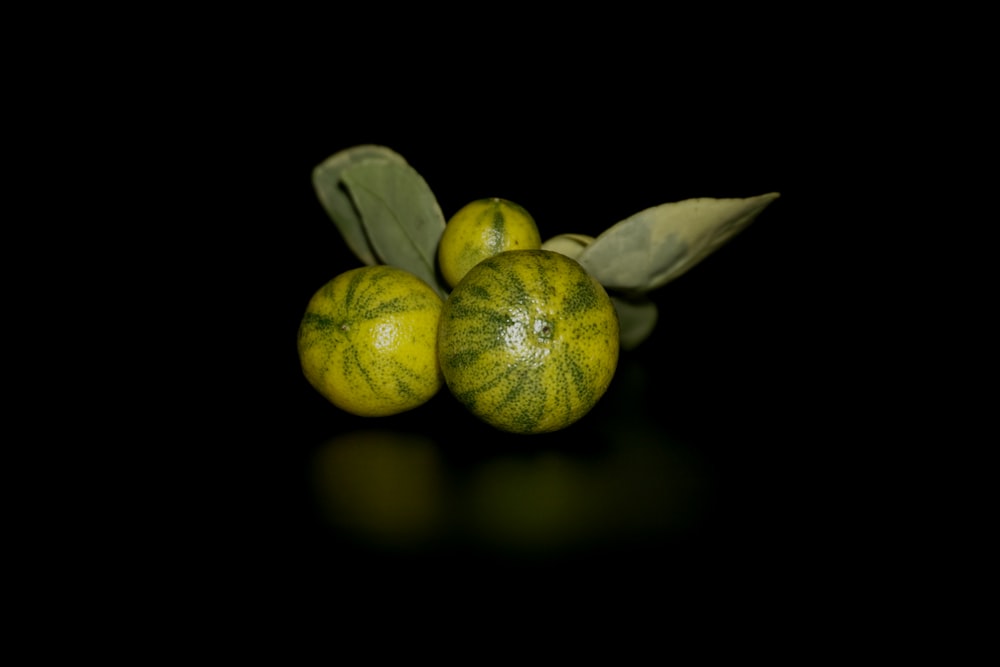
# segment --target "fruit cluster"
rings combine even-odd
[[[502,198],[478,199],[461,208],[446,221],[426,181],[398,154],[383,146],[363,145],[338,152],[316,167],[313,178],[316,195],[363,266],[345,271],[321,287],[309,301],[298,331],[298,352],[305,377],[313,387],[340,409],[362,416],[385,416],[413,409],[425,403],[444,386],[472,413],[498,429],[516,433],[539,433],[563,429],[583,417],[605,393],[613,377],[620,349],[633,349],[651,334],[657,319],[657,305],[646,295],[685,272],[751,222],[779,194],[773,193],[745,199],[692,199],[646,209],[612,226],[596,237],[571,233],[557,235],[544,242],[534,219],[523,206]]]
[[[576,261],[554,251],[542,250],[537,224],[524,208],[502,198],[472,201],[449,219],[440,240],[437,256],[441,273],[452,289],[444,300],[428,284],[406,269],[378,264],[345,271],[323,286],[310,301],[298,332],[299,354],[306,377],[316,389],[338,407],[358,415],[383,416],[415,408],[433,397],[444,383],[468,410],[496,428],[515,433],[540,433],[564,428],[587,413],[608,388],[617,363],[619,344],[617,313],[605,290]]]

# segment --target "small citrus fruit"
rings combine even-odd
[[[619,325],[615,309],[605,289],[575,261],[552,250],[510,250],[486,259],[471,269],[445,300],[438,333],[438,356],[447,385],[456,398],[478,417],[501,430],[518,433],[541,433],[562,429],[584,416],[606,392],[616,369],[619,352]]]
[[[438,262],[442,275],[451,287],[455,286],[468,271],[482,260],[507,250],[524,249],[537,249],[541,247],[541,237],[533,217],[521,206],[508,200],[499,198],[487,198],[474,201],[464,206],[450,218],[442,234],[438,249]]]
[[[412,273],[391,265],[373,265],[346,271],[322,286],[309,301],[298,331],[298,351],[303,372],[311,385],[337,407],[359,416],[387,416],[415,408],[432,398],[443,385],[436,354],[436,336],[443,300],[431,287]]]

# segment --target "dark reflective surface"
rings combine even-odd
[[[376,422],[328,438],[310,451],[311,490],[320,509],[319,531],[327,530],[362,548],[403,553],[433,552],[448,548],[503,555],[525,561],[573,558],[592,550],[628,551],[639,544],[687,539],[710,514],[715,476],[703,454],[644,421],[631,406],[640,398],[646,384],[642,367],[630,359],[621,367],[618,382],[605,407],[582,426],[550,437],[527,438],[494,434],[475,425],[447,428],[380,428]],[[434,407],[444,424],[460,406],[447,397]],[[494,440],[493,446],[479,446],[486,439]]]

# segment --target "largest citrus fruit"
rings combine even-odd
[[[619,325],[615,309],[604,288],[575,261],[557,252],[542,250],[508,250],[480,262],[456,285],[445,302],[438,331],[438,354],[445,381],[456,398],[478,417],[501,430],[525,434],[555,431],[570,425],[586,414],[606,391],[615,373],[619,352]]]
[[[316,390],[339,408],[360,416],[387,416],[415,408],[433,397],[443,384],[436,353],[436,336],[443,300],[433,289],[414,274],[391,265],[373,265],[346,271],[322,286],[309,301],[298,331],[298,352],[305,377]]]

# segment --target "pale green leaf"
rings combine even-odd
[[[371,245],[368,240],[359,214],[341,180],[343,170],[365,160],[388,160],[403,164],[407,164],[400,155],[388,148],[377,145],[359,145],[335,153],[314,168],[312,175],[313,186],[322,205],[337,227],[348,246],[365,265],[372,265],[378,263]]]
[[[700,198],[665,204],[644,210],[612,226],[599,235],[576,259],[606,288],[632,293],[643,293],[659,287],[683,274],[751,223],[780,193],[770,193],[745,199],[730,198],[726,199]]]
[[[658,317],[658,309],[654,302],[645,297],[627,298],[617,295],[610,295],[618,315],[620,327],[620,344],[623,350],[632,350],[649,336],[655,327]]]
[[[438,202],[423,177],[409,165],[387,160],[368,160],[349,167],[342,172],[342,179],[360,215],[368,239],[376,256],[382,263],[397,266],[417,275],[444,296],[446,292],[437,279],[436,262],[437,247],[445,226],[445,221]]]
[[[578,257],[588,245],[594,241],[594,237],[580,234],[561,234],[547,240],[540,245],[542,249],[554,251],[574,259]]]

